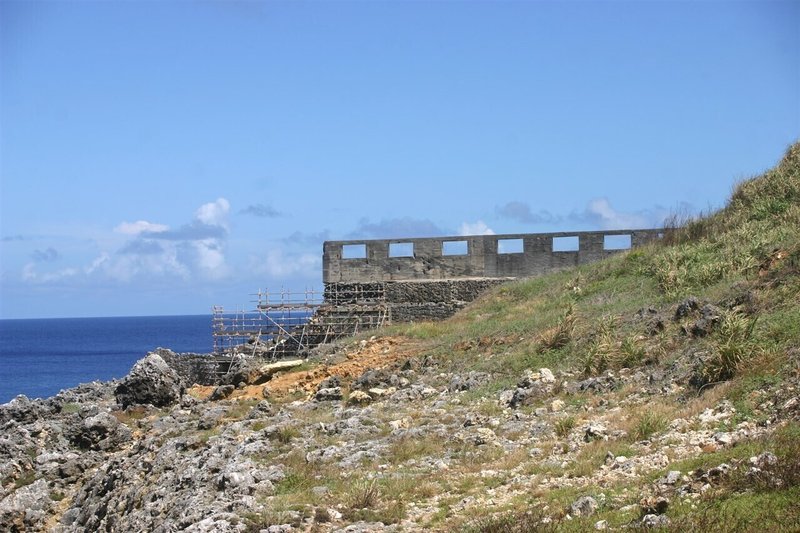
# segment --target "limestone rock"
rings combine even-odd
[[[297,360],[283,360],[263,365],[254,370],[249,374],[247,383],[252,384],[261,384],[267,382],[278,373],[287,371],[303,365],[305,361],[301,359]]]
[[[157,407],[163,407],[173,405],[179,401],[184,391],[184,387],[178,374],[157,354],[151,353],[136,363],[130,372],[119,384],[115,390],[116,401],[124,407],[139,404],[151,404]]]
[[[67,433],[72,443],[81,448],[96,450],[111,450],[116,449],[131,439],[131,431],[108,412],[102,412],[84,419],[79,423],[74,423],[68,427]]]
[[[367,393],[359,390],[356,390],[351,392],[348,399],[348,403],[359,405],[369,404],[372,400],[372,397]]]
[[[229,397],[234,392],[235,388],[233,385],[227,384],[229,385],[221,385],[216,387],[208,399],[210,401],[217,401],[225,399]]]
[[[335,401],[342,400],[343,396],[341,387],[320,388],[315,394],[313,398],[317,401]]]
[[[581,517],[591,516],[597,510],[599,506],[596,500],[590,496],[583,496],[571,504],[570,509],[570,513],[572,516]]]

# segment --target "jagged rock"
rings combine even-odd
[[[657,497],[651,497],[645,498],[640,502],[641,514],[642,516],[652,514],[656,514],[660,515],[666,513],[669,506],[669,500],[661,495]]]
[[[705,304],[700,310],[701,317],[693,324],[690,330],[691,334],[696,337],[700,337],[705,336],[711,333],[721,319],[721,311],[716,307],[710,304]]]
[[[385,397],[395,392],[395,390],[391,388],[387,389],[381,388],[371,388],[367,391],[370,396],[375,400]]]
[[[12,532],[17,531],[41,530],[46,516],[46,512],[52,504],[49,487],[46,480],[40,478],[28,485],[19,488],[0,501],[0,530]]]
[[[197,426],[197,430],[208,430],[212,429],[218,425],[220,418],[216,413],[205,412],[198,421]]]
[[[483,372],[470,371],[466,376],[457,375],[452,378],[448,387],[449,391],[453,392],[470,390],[480,386],[486,383],[490,380],[490,374]]]
[[[669,526],[670,522],[669,518],[665,515],[661,514],[646,514],[642,519],[641,523],[643,527],[648,528],[658,528],[665,527]]]
[[[325,388],[321,388],[315,393],[314,398],[317,401],[333,401],[342,400],[343,396],[342,392],[341,387],[336,386],[336,387]]]
[[[490,428],[480,427],[475,430],[475,433],[470,440],[477,446],[494,443],[497,441],[497,436],[494,431]]]
[[[732,434],[728,432],[718,432],[713,435],[715,441],[719,444],[723,446],[729,446],[734,442],[734,438]]]
[[[32,401],[24,395],[19,395],[10,401],[4,404],[0,405],[0,426],[5,425],[8,421],[13,420],[19,423],[29,423],[35,421],[48,412],[40,401]]]
[[[763,452],[761,455],[755,456],[749,458],[749,463],[754,467],[761,469],[765,469],[771,467],[775,467],[778,463],[778,459],[773,453],[769,452]]]
[[[600,439],[607,439],[607,428],[603,425],[599,423],[594,422],[590,422],[585,429],[584,434],[584,441],[589,442]]]
[[[546,368],[539,368],[540,379],[542,382],[550,384],[555,383],[556,380],[554,375],[550,369]]]
[[[231,362],[225,375],[221,378],[219,382],[224,385],[236,385],[241,382],[250,382],[257,370],[255,365],[257,364],[253,358],[247,357],[240,354],[235,356]]]
[[[663,485],[675,485],[680,480],[681,476],[681,472],[676,470],[672,470],[667,473],[664,477],[659,479],[657,483]]]
[[[271,404],[267,400],[262,400],[252,408],[250,412],[247,417],[250,420],[261,419],[272,415],[273,411]]]
[[[81,448],[96,450],[113,450],[131,439],[131,431],[113,416],[106,412],[102,412],[92,416],[68,425],[67,433],[70,440],[73,444]]]
[[[557,412],[561,411],[565,408],[565,404],[562,400],[558,399],[554,399],[550,404],[550,411],[553,412]]]
[[[209,397],[207,401],[217,401],[225,399],[231,396],[235,389],[233,385],[228,384],[226,385],[221,385],[216,387]]]
[[[360,390],[355,390],[350,393],[348,399],[348,403],[352,404],[361,405],[367,404],[372,401],[372,397],[367,393]]]
[[[697,298],[693,296],[690,296],[678,305],[675,312],[674,316],[676,320],[689,316],[692,312],[697,310],[701,306]]]
[[[335,375],[327,378],[319,383],[317,390],[334,388],[341,387],[341,381],[339,377]]]
[[[570,513],[572,516],[581,517],[591,516],[597,510],[599,506],[596,500],[590,496],[583,496],[571,504],[570,509]]]
[[[136,363],[130,372],[117,386],[115,390],[116,401],[124,407],[139,404],[151,404],[157,407],[163,407],[172,405],[178,402],[183,394],[184,388],[181,380],[177,373],[157,354],[151,353]]]
[[[583,392],[595,392],[593,393],[608,392],[614,390],[617,386],[617,381],[615,377],[609,374],[604,376],[591,377],[575,383],[570,383],[566,388],[569,393]]]

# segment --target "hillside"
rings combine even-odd
[[[331,346],[325,353],[268,381],[261,372],[244,371],[240,387],[192,388],[179,400],[121,407],[118,383],[86,385],[43,401],[16,400],[0,408],[0,529],[71,531],[381,531],[577,531],[642,526],[674,531],[800,530],[800,304],[800,142],[773,169],[736,187],[726,208],[698,219],[674,222],[661,241],[579,269],[502,285],[447,321],[393,326]],[[167,372],[153,355],[140,365],[143,372]]]

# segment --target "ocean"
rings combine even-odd
[[[159,346],[178,352],[210,353],[213,347],[211,315],[192,315],[188,316],[171,316],[0,320],[0,403],[5,403],[21,393],[31,398],[51,396],[64,389],[95,380],[104,381],[125,376],[136,361]]]

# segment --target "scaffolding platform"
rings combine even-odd
[[[253,297],[251,310],[226,313],[221,306],[213,306],[212,325],[215,354],[243,353],[268,359],[274,359],[302,355],[315,347],[345,336],[356,335],[359,331],[380,327],[390,321],[390,314],[382,287],[368,290],[324,291],[307,290],[302,292],[259,290]]]

